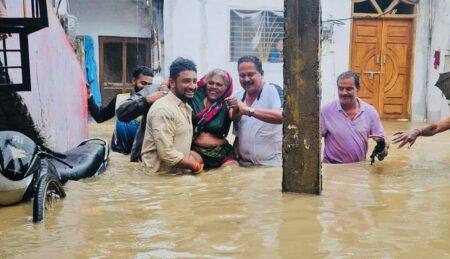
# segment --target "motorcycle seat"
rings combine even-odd
[[[107,146],[103,144],[95,143],[86,143],[63,153],[67,157],[61,160],[72,166],[72,168],[54,159],[51,159],[51,162],[55,165],[56,169],[60,175],[62,184],[70,180],[78,180],[83,178],[90,177],[94,176],[99,170],[103,163],[105,159],[105,154]]]

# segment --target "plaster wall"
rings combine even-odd
[[[350,0],[321,0],[322,14],[322,19],[323,23],[331,24],[330,20],[346,19],[341,21],[342,24],[333,24],[332,28],[333,32],[330,38],[322,41],[321,60],[321,77],[322,99],[321,105],[324,105],[337,98],[337,92],[336,79],[339,74],[349,69],[350,51],[351,19],[347,19],[351,17],[351,11],[352,9]]]
[[[198,77],[200,77],[210,70],[216,68],[222,68],[229,71],[234,80],[235,92],[242,89],[239,83],[236,62],[230,62],[230,9],[265,10],[284,10],[284,0],[266,0],[252,1],[230,0],[226,1],[220,0],[165,0],[164,6],[165,69],[167,76],[168,68],[173,60],[178,57],[184,57],[192,60],[198,65]],[[263,63],[264,77],[265,81],[272,82],[277,84],[283,87],[283,67],[282,63]]]
[[[415,58],[414,67],[412,102],[412,120],[419,121],[437,121],[449,116],[448,102],[443,96],[441,91],[434,85],[438,78],[440,73],[444,73],[444,63],[445,55],[450,55],[450,1],[446,0],[422,0],[419,5],[417,21],[416,22],[416,34],[414,54]],[[435,68],[434,65],[434,57],[435,51],[439,51],[441,64]]]
[[[78,18],[78,31],[77,35],[87,35],[92,37],[94,42],[95,56],[97,63],[97,69],[99,69],[99,36],[134,37],[150,38],[151,34],[148,10],[145,1],[139,0],[70,0],[70,13]]]
[[[34,122],[49,146],[62,151],[75,146],[88,136],[87,119],[87,111],[85,79],[83,72],[71,46],[59,22],[50,5],[48,5],[49,27],[28,35],[29,43],[31,85],[31,92],[19,92],[22,97]],[[21,5],[18,1],[7,1],[8,13],[12,15],[22,12]],[[16,35],[6,41],[9,46],[18,48],[18,40]],[[17,62],[19,56],[13,58],[11,62]],[[18,82],[12,73],[12,80]]]

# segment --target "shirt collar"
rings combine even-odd
[[[169,91],[167,97],[172,104],[178,107],[183,107],[189,110],[191,110],[191,108],[188,104],[184,102],[180,99],[171,91]]]
[[[360,108],[359,112],[364,112],[366,110],[366,106],[364,102],[358,97],[356,97],[356,99],[358,102],[360,106],[359,108]],[[339,100],[339,98],[336,102],[336,107],[338,110],[339,111],[343,111],[343,109]]]
[[[256,99],[257,100],[259,100],[263,91],[265,84],[265,82],[263,82],[263,85],[260,90]],[[242,97],[241,101],[244,102],[245,102],[246,97],[247,95],[247,91],[244,91],[243,97]]]

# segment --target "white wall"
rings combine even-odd
[[[437,121],[449,115],[448,103],[442,95],[442,92],[434,85],[437,80],[440,73],[444,72],[444,58],[446,51],[450,49],[450,1],[446,0],[422,0],[419,5],[418,15],[416,23],[416,38],[414,70],[413,84],[414,86],[412,98],[412,119],[416,121],[422,120]],[[441,51],[441,64],[436,70],[433,65],[434,59],[434,51]],[[430,31],[429,27],[431,23],[431,46],[429,42]]]
[[[230,47],[229,43],[230,33],[230,9],[267,10],[284,10],[284,0],[263,0],[253,1],[231,0],[165,0],[164,5],[165,70],[168,75],[168,68],[173,60],[177,57],[184,57],[192,60],[198,65],[198,76],[200,77],[213,68],[222,68],[230,72],[234,80],[235,91],[242,89],[239,83],[236,62],[230,62]],[[263,63],[263,69],[265,72],[264,80],[283,86],[283,68],[281,63]]]
[[[78,35],[90,35],[93,39],[98,70],[99,68],[99,55],[98,36],[104,36],[135,37],[151,37],[150,25],[149,21],[148,10],[144,5],[145,1],[139,0],[69,0],[70,13],[78,18]]]
[[[333,35],[331,39],[322,42],[321,65],[321,71],[322,105],[323,105],[337,98],[337,92],[336,79],[339,74],[349,69],[350,43],[351,19],[347,20],[343,20],[344,25],[333,25]],[[351,11],[352,9],[350,0],[321,0],[322,10],[322,21],[345,19],[351,17]]]

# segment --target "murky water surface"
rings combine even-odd
[[[373,167],[367,162],[348,165],[323,165],[323,195],[317,196],[281,193],[282,168],[245,168],[209,171],[199,176],[161,176],[144,174],[140,166],[126,162],[129,158],[112,152],[109,169],[99,177],[65,184],[67,197],[46,214],[45,223],[32,224],[32,202],[9,207],[0,207],[0,258],[246,258],[360,258],[364,257],[387,258],[436,258],[449,257],[450,249],[450,150],[450,133],[444,133],[435,137],[419,139],[411,150],[391,148],[390,154],[384,162],[377,162]],[[91,126],[91,135],[110,138],[113,123]],[[418,126],[400,122],[385,122],[385,126],[390,136],[396,130]]]

